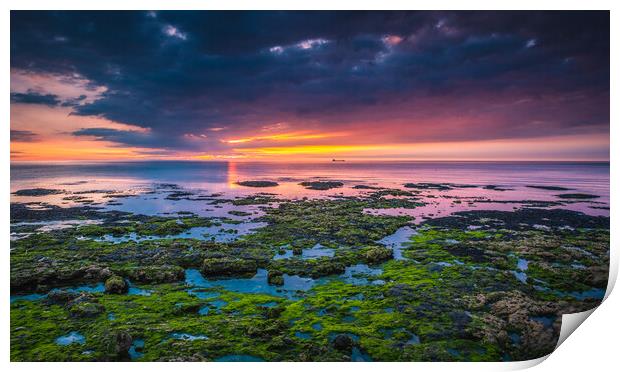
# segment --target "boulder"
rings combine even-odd
[[[393,251],[391,249],[383,247],[373,247],[368,249],[364,254],[365,261],[370,264],[375,264],[383,262],[392,259],[393,255]]]
[[[107,279],[105,283],[105,292],[109,294],[123,294],[128,292],[129,286],[127,282],[124,278],[115,275]]]
[[[339,334],[334,338],[332,342],[335,349],[345,352],[350,353],[353,347],[354,342],[353,342],[352,338],[348,335],[343,334]]]
[[[116,335],[116,351],[120,356],[124,356],[128,355],[129,350],[132,344],[133,340],[132,336],[127,332],[125,331],[119,331]]]

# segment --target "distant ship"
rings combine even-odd
[[[343,162],[346,160],[340,159],[332,159],[332,162]]]

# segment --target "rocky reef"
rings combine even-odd
[[[261,213],[230,213],[229,217],[209,218],[186,213],[170,216],[150,216],[99,209],[91,206],[33,209],[23,202],[11,205],[12,229],[26,235],[11,242],[11,361],[207,361],[246,360],[283,361],[492,361],[533,359],[552,352],[558,338],[563,314],[591,309],[601,302],[607,283],[609,259],[609,219],[552,207],[465,211],[414,223],[409,216],[367,213],[369,209],[404,208],[412,210],[425,205],[417,193],[471,187],[448,183],[411,183],[403,189],[356,186],[364,194],[326,198],[275,199],[272,195],[260,194],[232,199],[195,196],[170,187],[176,198],[189,202],[206,199],[210,206],[256,206]],[[234,239],[216,242],[211,233],[191,234],[196,229],[216,229],[224,225],[241,227],[247,222],[260,226],[242,235],[227,231]],[[97,223],[44,231],[23,222],[97,218]],[[301,185],[318,191],[344,187],[342,182],[309,181]]]

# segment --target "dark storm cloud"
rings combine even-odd
[[[38,136],[34,133],[30,131],[22,130],[11,130],[10,133],[10,140],[13,142],[32,142],[38,140]]]
[[[74,106],[74,115],[97,116],[150,129],[148,136],[140,132],[101,132],[101,128],[90,128],[74,133],[129,145],[157,148],[190,148],[196,144],[187,140],[189,134],[199,134],[215,127],[228,127],[232,134],[283,121],[336,125],[351,125],[367,118],[369,108],[391,120],[431,117],[439,112],[435,106],[423,106],[417,102],[433,99],[454,103],[440,108],[452,116],[494,115],[498,122],[492,130],[468,135],[483,138],[527,137],[580,132],[609,130],[609,12],[193,12],[15,12],[11,13],[11,67],[36,72],[82,75],[95,86],[103,85],[109,89],[94,102]],[[479,106],[459,107],[459,98],[480,96]],[[46,98],[58,105],[57,97],[12,96],[14,102]],[[502,97],[502,102],[487,102],[488,97]],[[452,139],[457,139],[467,137],[454,130]],[[510,106],[513,101],[524,101],[522,106]],[[546,125],[526,125],[532,122]]]
[[[33,91],[29,91],[26,93],[11,93],[11,102],[17,103],[32,104],[40,104],[52,107],[59,105],[61,101],[59,99],[57,95],[49,94],[41,94]]]
[[[128,130],[121,130],[109,128],[91,127],[78,130],[71,133],[74,136],[90,137],[96,140],[113,142],[125,146],[155,149],[164,148],[168,150],[203,150],[207,146],[216,150],[222,148],[218,143],[211,143],[212,139],[186,135],[175,137],[165,137],[158,133],[150,131],[144,132]],[[147,151],[150,153],[155,153],[158,151]]]

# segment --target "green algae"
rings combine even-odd
[[[420,206],[413,191],[386,189],[353,198],[278,201],[277,208],[263,208],[264,215],[257,219],[267,225],[228,244],[192,239],[162,239],[114,244],[82,238],[133,233],[161,236],[182,232],[192,227],[234,222],[239,220],[202,218],[190,215],[181,218],[124,216],[125,222],[104,223],[33,235],[11,243],[11,294],[35,291],[44,294],[54,287],[100,282],[115,276],[139,283],[149,296],[126,293],[92,293],[77,302],[54,303],[49,297],[34,301],[18,300],[11,304],[11,361],[115,361],[129,358],[118,351],[118,334],[126,334],[145,343],[138,361],[212,361],[228,355],[250,355],[269,361],[350,361],[351,353],[334,347],[335,336],[348,335],[352,346],[376,361],[500,361],[507,353],[514,361],[539,357],[552,350],[560,331],[554,327],[542,329],[528,318],[536,316],[558,316],[595,307],[600,299],[571,297],[571,293],[579,293],[606,285],[609,256],[609,229],[585,228],[539,230],[491,224],[475,231],[429,222],[416,227],[417,233],[403,246],[403,260],[393,260],[392,251],[376,242],[412,222],[407,217],[369,215],[363,210],[398,205]],[[313,288],[289,298],[257,293],[236,293],[220,288],[190,288],[182,282],[187,268],[201,269],[205,274],[227,278],[238,278],[266,268],[269,283],[282,286],[284,274],[316,279]],[[304,259],[299,255],[273,261],[274,255],[285,247],[299,253],[318,244],[333,250],[334,256]],[[348,282],[342,275],[348,267],[363,264],[373,265],[370,281]],[[266,204],[276,200],[266,194],[227,201],[235,205]],[[55,338],[77,331],[85,337],[84,344],[56,345]],[[520,259],[528,261],[525,283],[516,278]],[[508,338],[509,331],[528,335],[516,346]],[[204,335],[198,338],[174,338],[173,334]],[[414,334],[419,342],[409,342]]]

